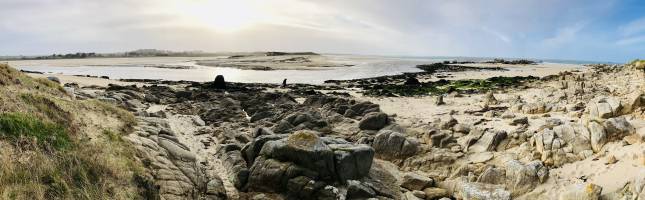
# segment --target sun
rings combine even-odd
[[[174,8],[180,16],[184,17],[191,23],[195,23],[200,26],[204,26],[211,29],[222,32],[233,32],[248,28],[260,23],[268,19],[267,13],[260,9],[257,3],[251,0],[192,0],[190,1],[182,1],[182,3],[174,5]]]

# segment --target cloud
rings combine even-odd
[[[645,17],[643,17],[638,19],[637,19],[630,22],[626,24],[619,27],[619,30],[623,36],[628,36],[640,33],[645,32]]]
[[[122,0],[100,1],[74,0],[1,0],[0,5],[0,55],[65,53],[79,51],[95,51],[99,52],[120,51],[142,48],[161,48],[173,50],[237,51],[266,50],[312,51],[340,53],[433,56],[492,56],[519,57],[570,56],[558,47],[565,45],[584,49],[592,46],[600,51],[603,45],[630,44],[637,40],[616,41],[616,37],[603,35],[610,30],[618,30],[616,26],[598,26],[594,24],[613,12],[616,2],[612,0],[528,0],[524,1],[506,0],[475,1],[459,0],[411,0],[401,1],[379,0],[325,0],[238,0],[234,2],[223,0]],[[621,28],[623,35],[642,31],[639,21],[635,21]],[[578,54],[568,58],[584,58]]]
[[[577,34],[589,23],[585,22],[578,22],[578,23],[568,26],[560,28],[553,37],[551,37],[544,39],[542,43],[548,46],[557,46],[562,45],[568,43],[577,38]]]
[[[641,35],[641,36],[630,37],[621,39],[616,42],[616,44],[621,45],[631,45],[645,43],[645,35]]]

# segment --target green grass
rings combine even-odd
[[[13,140],[16,140],[22,137],[31,138],[35,139],[39,145],[44,146],[42,147],[49,146],[56,148],[54,149],[60,150],[69,148],[72,144],[67,130],[62,126],[57,124],[44,122],[37,118],[36,117],[21,113],[4,113],[0,115],[0,134]]]

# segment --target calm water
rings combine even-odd
[[[169,69],[149,67],[145,67],[141,65],[121,66],[85,66],[63,67],[41,66],[14,66],[20,69],[49,73],[71,75],[81,75],[108,76],[112,79],[146,79],[183,80],[198,81],[202,82],[207,81],[212,81],[216,75],[224,75],[227,81],[254,83],[281,83],[283,79],[287,78],[289,83],[300,83],[319,84],[326,80],[342,80],[373,77],[387,75],[394,75],[409,72],[419,72],[415,65],[439,62],[446,60],[462,60],[466,58],[447,57],[441,58],[395,57],[360,56],[342,55],[327,55],[332,61],[347,64],[352,64],[355,66],[349,67],[331,68],[327,70],[281,70],[267,71],[243,70],[231,68],[199,66],[192,61],[188,61],[177,63],[153,63],[158,64],[193,66],[191,69]],[[561,63],[572,63],[570,62],[558,62]]]

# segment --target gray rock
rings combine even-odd
[[[334,151],[335,163],[335,167],[338,179],[341,181],[350,180],[358,180],[368,175],[371,167],[374,155],[374,149],[367,145],[338,144],[329,144],[330,148]]]
[[[388,124],[388,118],[387,114],[380,112],[373,112],[365,115],[359,123],[359,128],[362,130],[378,130],[384,127]]]
[[[355,180],[348,180],[347,183],[347,195],[346,195],[348,199],[360,199],[371,198],[376,196],[376,192],[370,187],[363,184],[359,181]]]
[[[334,153],[331,148],[327,145],[312,131],[299,131],[292,134],[287,138],[266,142],[260,151],[260,155],[279,160],[291,162],[299,166],[318,173],[320,180],[332,180],[335,174],[334,159]]]
[[[407,172],[409,173],[404,174],[403,179],[401,185],[401,187],[411,190],[422,190],[433,185],[434,181],[431,178],[423,176],[419,174],[411,172]]]
[[[446,197],[449,195],[447,190],[440,188],[427,188],[422,191],[424,192],[426,197],[424,198],[432,200],[437,199],[444,197]]]

